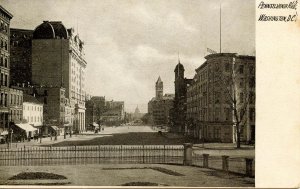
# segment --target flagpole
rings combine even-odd
[[[220,38],[219,36],[220,40],[220,54],[222,52],[221,49],[222,48],[221,45],[222,47],[221,42],[222,42],[221,39],[221,31],[222,33],[221,23],[222,19],[221,21],[221,0],[220,2],[220,25],[219,23],[220,27]]]

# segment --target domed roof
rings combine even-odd
[[[184,72],[184,67],[179,61],[175,68],[174,72],[176,72],[178,70],[183,70]]]
[[[36,28],[34,31],[33,35],[33,39],[48,39],[63,38],[67,39],[68,38],[68,34],[67,30],[60,20],[59,22],[50,21],[52,22],[46,21],[45,21],[37,27]]]

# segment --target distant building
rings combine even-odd
[[[205,141],[220,142],[236,142],[236,136],[235,121],[233,113],[231,98],[233,98],[230,86],[234,86],[236,90],[236,99],[238,103],[238,108],[245,107],[245,115],[243,118],[241,129],[241,140],[247,142],[254,141],[255,131],[255,88],[254,84],[255,80],[255,57],[238,55],[234,53],[219,53],[206,56],[206,61],[197,69],[192,83],[187,89],[187,121],[185,125],[185,132]],[[242,111],[238,111],[239,115]]]
[[[180,59],[177,64],[174,71],[175,75],[175,83],[174,81],[175,87],[175,96],[173,108],[171,110],[171,126],[170,131],[172,132],[176,132],[183,133],[186,121],[187,103],[187,88],[190,84],[192,81],[192,79],[188,79],[184,77],[184,70],[185,72],[184,66],[180,63]]]
[[[87,64],[84,57],[84,44],[77,34],[75,34],[73,29],[66,29],[62,22],[50,21],[45,21],[37,27],[36,27],[33,33],[32,46],[32,81],[33,85],[37,85],[49,87],[63,87],[65,90],[65,95],[69,100],[72,107],[75,113],[73,123],[73,130],[76,132],[82,132],[86,130],[85,125],[85,69]]]
[[[151,118],[150,119],[154,125],[165,125],[169,123],[170,121],[170,109],[172,109],[173,105],[174,95],[172,94],[167,94],[163,95],[163,83],[160,77],[159,77],[155,85],[155,92],[156,96],[151,99],[148,103],[148,114],[149,112]]]
[[[137,106],[133,114],[132,115],[133,120],[137,120],[142,118],[144,115],[145,114],[141,113],[138,107],[139,106]]]
[[[33,89],[33,93],[39,101],[43,103],[44,105],[43,111],[44,119],[44,134],[47,134],[51,132],[51,128],[54,126],[55,130],[59,130],[59,134],[65,131],[68,132],[72,129],[75,117],[74,103],[72,106],[72,103],[65,95],[65,89],[61,87],[34,87]]]
[[[106,110],[105,101],[105,97],[103,96],[94,96],[92,97],[88,96],[89,100],[86,101],[86,115],[85,120],[86,118],[86,123],[89,127],[89,130],[94,130],[94,128],[100,124],[101,124],[100,121],[101,116]],[[93,129],[91,129],[92,127]]]
[[[105,112],[100,116],[100,120],[101,124],[110,125],[118,125],[124,122],[125,115],[124,108],[124,101],[116,101],[110,100],[112,101],[105,101]]]
[[[31,69],[32,63],[31,59],[32,47],[31,43],[33,32],[33,30],[17,29],[11,28],[10,31],[10,42],[11,46],[10,51],[11,51],[10,62],[10,67],[11,75],[10,73],[11,80],[11,84],[18,86],[25,86],[31,83],[31,79],[32,75]]]

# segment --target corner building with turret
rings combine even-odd
[[[73,29],[67,29],[62,22],[44,21],[43,23],[36,27],[33,33],[32,46],[32,81],[33,85],[45,86],[46,87],[61,87],[65,88],[65,96],[70,102],[73,127],[73,131],[81,133],[86,130],[85,123],[85,71],[87,64],[84,57],[84,44],[77,34],[75,34]],[[58,123],[64,120],[56,120]]]

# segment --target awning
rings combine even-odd
[[[38,130],[29,124],[14,124],[23,130],[28,131],[26,132],[34,131]]]
[[[50,127],[56,131],[60,129],[56,126],[52,126]]]
[[[0,135],[8,135],[8,131],[5,130],[5,131],[0,132]]]
[[[96,123],[94,121],[92,125],[96,127],[98,127],[100,126]]]

